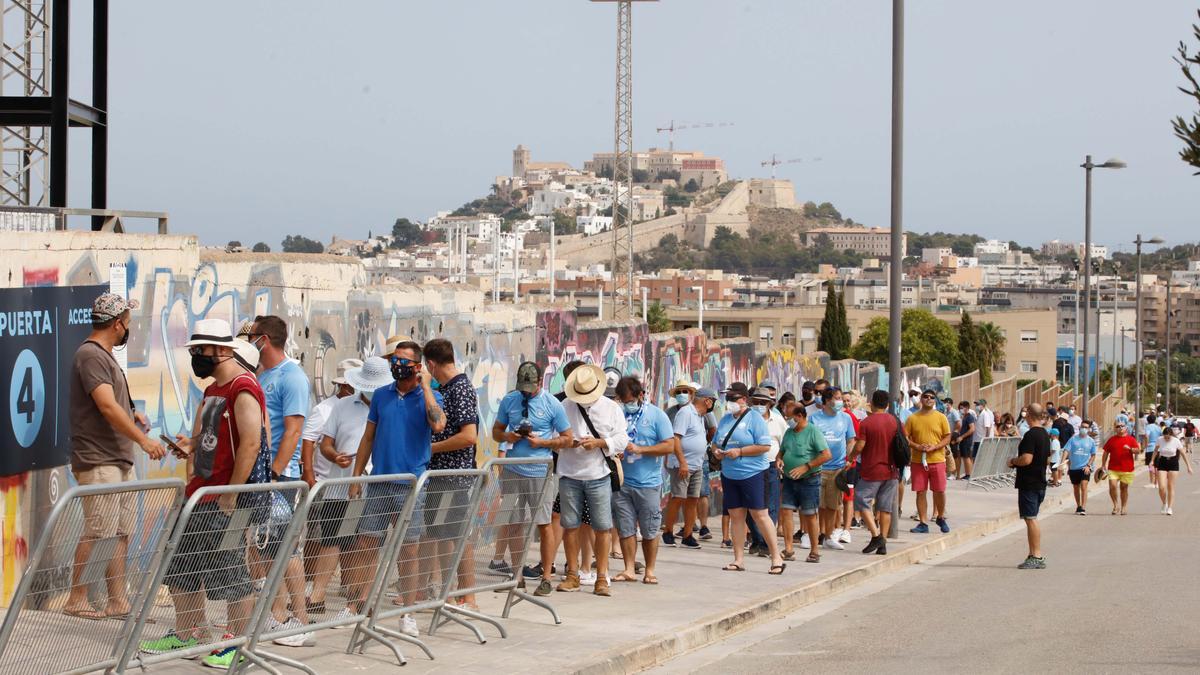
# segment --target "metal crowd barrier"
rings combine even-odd
[[[148,575],[158,567],[168,534],[182,505],[184,485],[178,478],[71,487],[53,506],[0,627],[0,673],[80,673],[117,667],[135,615],[144,598],[152,601],[158,585],[146,583]]]
[[[369,612],[366,620],[356,625],[348,650],[361,652],[367,640],[372,639],[389,646],[402,665],[406,662],[390,638],[415,644],[432,660],[434,655],[427,645],[419,638],[382,625],[383,621],[428,610],[435,611],[431,625],[436,625],[452,585],[457,580],[464,541],[469,535],[485,477],[483,470],[430,470],[420,476],[414,489],[410,490],[403,512],[396,522],[396,531],[390,538],[390,545],[384,548],[376,579],[377,583],[368,599]]]
[[[1020,437],[989,437],[983,439],[975,458],[974,465],[967,487],[978,486],[988,490],[1004,487],[1011,487],[1015,476],[1015,469],[1008,467],[1008,461],[1017,456]]]
[[[537,528],[535,515],[539,505],[553,498],[555,484],[551,458],[497,458],[488,461],[482,469],[487,478],[475,524],[464,546],[463,559],[472,571],[474,583],[467,583],[462,576],[448,597],[455,598],[486,592],[507,592],[501,618],[508,618],[514,605],[523,600],[542,608],[550,613],[555,624],[561,624],[561,619],[550,603],[525,591],[522,574],[531,546],[537,551],[534,541]],[[501,637],[507,638],[507,632],[498,620],[482,613],[446,603],[442,615],[459,615],[495,626]],[[525,480],[500,480],[504,467],[541,465],[545,467],[544,476]],[[505,561],[511,563],[512,575],[499,577],[489,566],[494,554],[503,549]]]
[[[295,572],[297,544],[303,529],[308,486],[301,481],[202,487],[192,494],[181,511],[163,557],[149,587],[167,586],[172,600],[164,606],[154,602],[154,595],[147,594],[114,671],[122,674],[131,662],[141,667],[174,659],[202,657],[216,650],[244,647],[275,604],[286,574]],[[270,672],[277,672],[267,661],[272,660],[311,673],[315,672],[302,664],[276,655],[238,649],[233,670],[250,661]],[[146,636],[146,624],[155,624],[154,632]]]

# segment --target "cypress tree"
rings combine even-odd
[[[825,310],[818,337],[818,350],[830,354],[831,358],[839,358],[833,354],[836,347],[837,319],[838,298],[832,280],[827,280]]]
[[[980,379],[980,386],[986,386],[992,383],[992,376],[986,348],[978,327],[973,322],[968,312],[963,309],[958,330],[958,340],[959,354],[958,363],[955,368],[959,375],[966,374],[977,369]]]
[[[834,350],[830,356],[835,359],[848,359],[851,345],[850,331],[846,314],[846,309],[844,301],[844,291],[838,294],[835,332],[834,337]]]

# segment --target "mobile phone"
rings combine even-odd
[[[185,450],[169,437],[164,434],[160,434],[160,438],[171,450],[173,454],[180,458],[185,458],[189,453]]]

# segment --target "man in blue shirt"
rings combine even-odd
[[[665,518],[666,526],[662,534],[662,540],[665,545],[675,546],[674,527],[677,513],[682,505],[684,518],[680,542],[684,548],[699,549],[700,545],[692,533],[704,485],[707,481],[706,452],[709,441],[705,416],[718,395],[711,388],[701,388],[689,403],[679,406],[673,421],[673,431],[680,445],[683,461],[675,455],[668,456],[667,463],[671,479],[671,490]]]
[[[664,456],[673,455],[678,462],[683,462],[683,453],[675,441],[673,427],[665,412],[655,406],[645,404],[643,385],[637,377],[625,376],[620,379],[616,387],[616,395],[624,410],[630,441],[622,457],[624,480],[619,491],[613,494],[612,500],[625,570],[613,577],[613,581],[635,581],[636,534],[640,526],[645,564],[643,584],[656,584],[655,567],[658,544],[657,534],[661,525],[662,464]]]
[[[1093,425],[1092,420],[1081,420],[1081,434],[1072,436],[1064,448],[1069,463],[1068,474],[1073,487],[1074,497],[1077,504],[1076,513],[1080,515],[1086,515],[1086,506],[1089,486],[1093,464],[1097,450],[1097,444],[1090,434],[1090,430]]]
[[[809,416],[809,424],[815,425],[824,437],[832,456],[822,467],[820,508],[821,534],[820,543],[833,550],[845,550],[842,541],[849,534],[841,528],[835,528],[838,510],[843,505],[842,494],[835,482],[836,475],[846,467],[847,442],[855,438],[854,426],[848,415],[843,412],[842,392],[838,387],[829,386],[822,394],[820,410]]]
[[[260,371],[258,378],[264,393],[270,425],[270,443],[274,458],[271,469],[282,480],[299,480],[303,476],[300,465],[301,453],[299,442],[310,403],[310,388],[308,379],[300,365],[286,356],[284,349],[288,335],[287,324],[278,316],[257,316],[248,338],[260,351]]]
[[[526,547],[524,538],[525,514],[527,509],[539,529],[540,547],[540,562],[535,566],[527,566],[521,571],[523,576],[542,579],[534,595],[544,596],[552,593],[553,559],[558,543],[552,527],[552,508],[557,491],[555,474],[543,464],[514,464],[503,466],[500,475],[500,487],[504,500],[513,502],[516,516],[510,524],[503,526],[488,570],[510,578]],[[516,388],[502,399],[492,430],[493,441],[511,444],[511,449],[501,455],[513,458],[551,458],[559,450],[571,445],[572,435],[562,403],[542,387],[543,370],[534,362],[523,362],[517,369]],[[512,566],[504,560],[506,552],[511,554]],[[552,482],[548,489],[541,489],[545,481]]]
[[[362,476],[369,461],[373,463],[372,475],[410,473],[419,476],[424,472],[431,458],[432,436],[445,430],[446,416],[431,386],[431,378],[422,372],[422,347],[417,343],[407,339],[398,343],[389,361],[394,384],[377,389],[372,396],[366,424],[356,457],[354,475]],[[363,555],[363,569],[375,567],[379,547],[386,531],[402,510],[408,496],[409,484],[384,482],[368,484],[365,493],[366,502],[358,528],[359,541],[356,545]],[[424,519],[417,504],[400,553],[401,599],[407,605],[417,602],[418,539]],[[416,638],[417,625],[410,613],[401,616],[401,632]],[[360,589],[351,590],[355,597],[364,597],[371,579],[364,579]],[[349,499],[357,499],[361,485],[350,486]]]

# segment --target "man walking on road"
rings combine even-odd
[[[871,396],[871,413],[860,425],[854,448],[849,454],[848,462],[860,457],[860,478],[855,487],[855,508],[871,535],[871,540],[862,552],[886,555],[886,534],[890,525],[892,512],[896,499],[899,471],[893,463],[891,453],[892,441],[896,434],[902,432],[898,419],[889,412],[889,393],[885,390],[877,390]],[[877,525],[874,515],[877,511],[879,518]]]
[[[1125,425],[1116,425],[1114,433],[1103,446],[1102,466],[1108,470],[1109,494],[1113,504],[1112,515],[1126,515],[1128,504],[1128,490],[1133,481],[1135,466],[1135,453],[1140,449],[1137,440],[1127,432]],[[1119,492],[1119,510],[1118,507],[1118,490]]]
[[[936,393],[927,389],[920,397],[920,410],[909,417],[905,423],[905,431],[912,449],[911,465],[912,488],[916,495],[916,504],[919,524],[910,531],[916,533],[929,533],[927,492],[933,492],[934,521],[943,533],[948,533],[950,529],[944,517],[945,509],[945,494],[947,483],[945,449],[950,439],[949,425],[946,417],[935,409]]]
[[[1019,514],[1026,524],[1029,552],[1027,558],[1019,565],[1018,569],[1045,569],[1046,565],[1041,549],[1041,536],[1037,518],[1041,504],[1044,500],[1046,487],[1046,472],[1050,451],[1050,436],[1042,425],[1044,410],[1039,404],[1031,404],[1027,412],[1031,427],[1019,444],[1017,457],[1009,460],[1008,466],[1016,468],[1015,486],[1018,491]]]
[[[1077,506],[1075,512],[1080,515],[1086,515],[1086,508],[1089,485],[1097,448],[1096,441],[1090,437],[1090,429],[1093,423],[1089,420],[1083,420],[1081,424],[1081,434],[1071,437],[1064,449],[1067,455],[1068,465],[1068,473]]]

